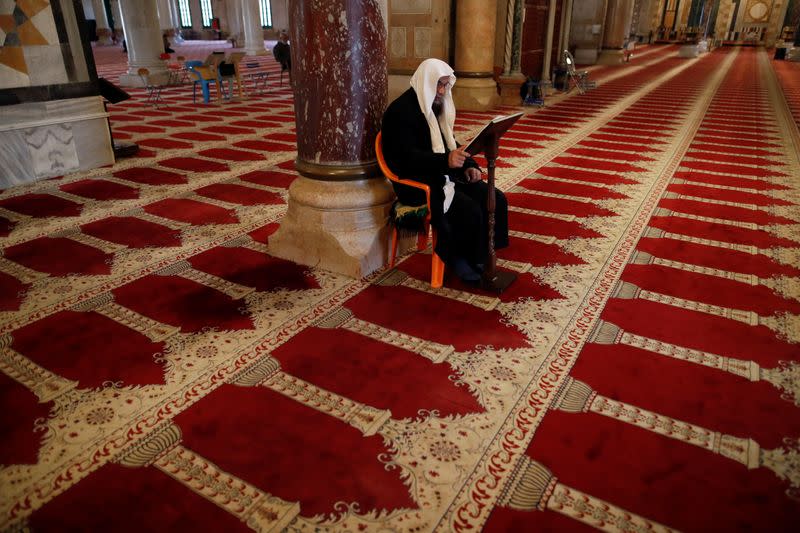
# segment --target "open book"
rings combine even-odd
[[[523,114],[522,111],[514,114],[505,116],[497,116],[487,123],[475,136],[464,149],[471,155],[476,155],[485,150],[487,142],[494,142],[494,139],[501,137]]]

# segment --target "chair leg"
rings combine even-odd
[[[431,284],[432,288],[441,288],[443,284],[443,277],[445,268],[445,264],[437,254],[434,251],[432,254],[431,277]]]
[[[435,251],[437,239],[437,234],[434,230],[432,233],[432,252],[431,275],[431,284],[432,288],[441,288],[443,284],[443,278],[445,267],[444,263]]]
[[[163,100],[161,95],[162,87],[163,86],[156,86],[153,90],[154,96],[153,101],[153,105],[156,106],[159,104],[163,104]]]
[[[398,241],[398,232],[396,227],[393,227],[392,232],[391,254],[390,259],[389,268],[393,268],[395,264],[396,256]]]
[[[196,103],[196,93],[197,85],[195,82],[193,85],[193,103]]]

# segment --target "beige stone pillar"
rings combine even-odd
[[[624,63],[623,46],[629,32],[633,14],[634,0],[609,0],[606,12],[602,51],[598,59],[598,64],[615,65]]]
[[[496,11],[497,13],[496,0],[457,0],[456,13],[455,72],[458,80],[452,91],[457,110],[486,111],[499,103],[497,85],[493,78]]]
[[[556,0],[550,0],[548,8],[548,20],[546,34],[545,45],[541,78],[542,81],[550,81],[551,62],[553,47],[553,41],[555,21]]]
[[[143,86],[144,82],[138,74],[139,68],[148,68],[151,80],[156,83],[160,81],[166,82],[168,75],[165,63],[159,58],[163,51],[163,41],[158,19],[158,13],[156,0],[120,0],[120,7],[121,14],[128,52],[128,72],[120,76],[120,85],[131,87]]]
[[[169,0],[169,6],[173,22],[175,28],[175,32],[173,36],[173,42],[177,44],[182,44],[184,40],[182,33],[182,29],[181,22],[177,0]]]
[[[171,10],[170,0],[157,0],[158,18],[161,31],[170,37],[176,33],[179,25],[174,22]]]
[[[499,78],[500,96],[500,103],[504,105],[520,105],[520,87],[526,78],[520,71],[522,21],[523,0],[507,0],[503,72]]]
[[[244,47],[244,42],[243,23],[242,4],[241,0],[229,0],[227,3],[228,24],[230,33],[230,37],[235,43],[234,47]]]
[[[114,34],[116,35],[118,43],[122,41],[125,37],[124,33],[124,29],[122,21],[121,10],[119,4],[119,0],[111,0],[110,3],[111,11],[111,15],[115,21]]]
[[[264,44],[263,30],[261,24],[258,0],[243,0],[242,8],[244,32],[245,41],[244,46],[247,55],[265,55],[266,51]]]
[[[563,51],[569,49],[570,45],[570,38],[572,14],[573,4],[573,0],[565,0],[565,1],[562,7],[562,20],[561,43],[559,54],[560,61],[563,60]]]
[[[92,0],[92,6],[96,23],[96,31],[98,39],[97,45],[103,46],[112,45],[111,33],[105,9],[104,2],[101,0]]]
[[[784,22],[790,2],[787,0],[774,0],[773,7],[770,16],[768,25],[764,41],[767,48],[774,47],[780,38]]]

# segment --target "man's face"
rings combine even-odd
[[[438,80],[437,84],[436,93],[432,105],[432,109],[437,116],[441,111],[443,104],[443,98],[448,87],[450,83],[450,76],[443,76]]]

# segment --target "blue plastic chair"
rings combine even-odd
[[[202,91],[204,104],[210,103],[210,89],[209,85],[213,82],[217,82],[217,76],[208,66],[204,66],[202,61],[196,60],[191,60],[184,63],[193,79],[193,102],[196,102],[196,90],[198,85],[200,85]],[[219,86],[217,86],[217,90],[219,91]]]

